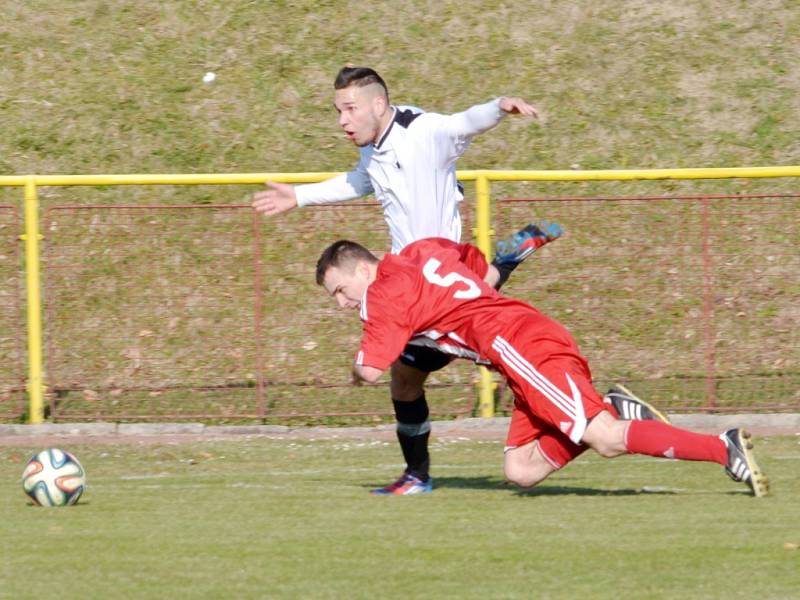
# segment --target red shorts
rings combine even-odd
[[[519,407],[515,404],[507,437],[506,450],[521,446],[535,440],[538,442],[540,451],[543,456],[554,468],[559,469],[563,467],[585,451],[588,447],[581,443],[576,444],[565,434],[553,428],[530,413],[526,406]]]
[[[562,328],[545,337],[524,331],[507,338],[496,336],[492,346],[496,354],[491,357],[492,363],[506,378],[514,394],[514,409],[506,443],[510,447],[517,447],[547,436],[547,442],[542,448],[554,462],[561,466],[585,450],[581,441],[590,420],[607,408],[602,397],[593,387],[590,369],[568,332]]]

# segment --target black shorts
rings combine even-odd
[[[430,347],[409,344],[405,346],[400,355],[400,362],[406,365],[425,372],[433,372],[441,369],[449,364],[455,357]]]

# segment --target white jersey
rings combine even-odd
[[[497,99],[452,115],[425,113],[413,107],[397,106],[392,119],[377,144],[370,144],[360,149],[360,161],[354,170],[326,181],[296,187],[298,206],[331,203],[356,198],[373,193],[382,206],[391,237],[393,253],[398,253],[405,246],[417,240],[432,237],[443,237],[459,243],[461,235],[461,222],[459,207],[463,195],[456,179],[455,161],[465,152],[473,137],[497,125],[504,115]]]

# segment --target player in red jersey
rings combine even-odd
[[[269,184],[273,189],[255,193],[252,206],[263,215],[275,215],[297,207],[337,202],[373,194],[382,206],[391,239],[392,253],[398,253],[407,244],[427,237],[441,237],[460,241],[462,226],[459,208],[463,200],[463,189],[457,181],[455,165],[475,137],[489,131],[510,115],[538,118],[538,109],[519,97],[502,97],[451,115],[424,112],[417,108],[391,104],[386,81],[372,68],[347,66],[340,70],[334,81],[334,105],[339,115],[339,124],[353,143],[359,147],[360,159],[355,169],[326,181],[294,187],[286,184]],[[447,366],[452,359],[426,340],[406,347],[390,369],[389,391],[397,426],[397,438],[407,467],[397,481],[370,491],[374,494],[406,495],[431,490],[428,442],[430,431],[429,408],[424,385],[430,374]],[[560,237],[563,231],[555,222],[530,223],[507,239],[498,241],[487,282],[499,289],[517,266],[539,247]],[[610,389],[607,399],[619,414],[632,419],[668,419],[657,410],[620,387]]]
[[[619,420],[593,386],[590,369],[569,332],[560,324],[524,302],[503,296],[483,281],[488,267],[477,247],[438,238],[420,240],[405,247],[398,255],[387,255],[380,261],[365,248],[351,241],[339,241],[327,248],[318,261],[316,279],[341,307],[359,309],[363,325],[363,337],[354,363],[354,374],[365,381],[374,383],[392,364],[409,341],[420,336],[444,345],[460,348],[487,362],[506,378],[515,398],[504,461],[505,477],[524,487],[535,485],[590,447],[608,459],[627,453],[719,463],[734,480],[746,482],[755,496],[767,495],[769,481],[755,463],[748,432],[734,428],[716,437],[680,429],[659,420]]]
[[[360,159],[357,166],[347,173],[322,182],[294,187],[286,184],[269,184],[273,189],[255,193],[252,206],[263,215],[271,216],[299,207],[333,203],[373,194],[382,206],[394,254],[415,240],[431,237],[444,237],[459,242],[462,228],[460,207],[464,199],[463,189],[456,176],[456,163],[475,137],[489,131],[510,115],[538,119],[538,109],[519,97],[501,97],[454,114],[427,113],[415,107],[391,104],[386,81],[372,68],[346,66],[334,77],[334,102],[340,127],[359,149]],[[432,347],[415,344],[405,349],[391,368],[389,390],[397,426],[397,438],[407,465],[401,477],[388,485],[372,490],[373,494],[410,494],[430,490],[428,440],[430,433],[429,408],[424,385],[430,374],[447,366],[452,358]],[[500,287],[518,265],[537,248],[561,236],[561,228],[555,223],[530,223],[506,240],[498,241],[493,266],[494,286]],[[623,394],[609,397],[612,402],[625,404],[618,411],[640,419],[648,408]]]

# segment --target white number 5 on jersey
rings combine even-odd
[[[433,284],[443,287],[450,287],[458,283],[462,283],[467,285],[469,289],[460,289],[454,292],[455,299],[468,299],[477,298],[481,293],[479,286],[476,282],[456,272],[451,272],[442,276],[436,272],[441,265],[441,262],[434,258],[430,258],[425,264],[423,268],[423,274],[426,279]]]

